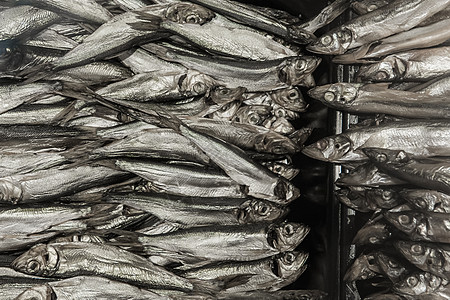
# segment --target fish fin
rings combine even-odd
[[[40,64],[26,69],[18,73],[18,77],[26,78],[22,83],[21,81],[21,85],[28,84],[38,81],[47,77],[54,74],[52,69],[53,69],[52,65],[48,64]]]
[[[132,29],[140,31],[154,31],[159,29],[162,21],[162,18],[156,15],[151,14],[147,12],[139,11],[141,12],[136,12],[134,13],[138,16],[136,17],[139,21],[127,23]]]
[[[407,62],[404,60],[397,57],[395,57],[394,60],[394,68],[397,74],[401,77],[405,74],[407,67]]]

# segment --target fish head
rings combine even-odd
[[[305,263],[308,258],[309,254],[305,252],[293,251],[289,251],[281,254],[274,259],[274,273],[280,278],[285,279],[290,277],[297,273],[301,270]]]
[[[381,271],[388,276],[391,280],[394,279],[399,279],[406,271],[406,269],[399,261],[392,257],[381,252],[378,252],[375,257],[378,265]]]
[[[292,24],[287,26],[288,39],[300,44],[308,44],[312,42],[317,39],[313,33],[302,28],[301,25]]]
[[[353,149],[353,144],[350,139],[343,135],[336,135],[321,139],[315,143],[307,146],[302,150],[302,153],[312,158],[324,161],[331,162],[339,162],[343,158]]]
[[[373,11],[389,3],[389,1],[385,0],[360,0],[351,3],[351,7],[357,14],[362,15]]]
[[[316,87],[308,91],[308,94],[313,98],[320,101],[325,104],[331,105],[332,107],[343,108],[347,107],[352,104],[355,99],[357,98],[359,89],[363,84],[345,83],[333,83],[335,84],[330,84]]]
[[[227,119],[225,120],[230,120],[233,118],[240,107],[242,103],[240,100],[236,100],[225,104],[219,109],[213,113],[211,115],[212,118],[222,120]]]
[[[298,175],[299,171],[300,170],[293,167],[293,166],[278,162],[274,161],[275,162],[267,162],[266,167],[271,171],[282,176],[283,177],[289,179],[291,179]]]
[[[411,262],[418,267],[423,270],[442,273],[445,263],[445,258],[439,250],[432,246],[423,243],[404,241],[398,241],[395,245],[398,250]]]
[[[58,253],[55,248],[50,245],[41,244],[37,244],[21,255],[14,260],[11,265],[14,270],[27,274],[31,275],[44,276],[49,276],[53,275],[56,271],[58,267],[59,263],[59,257]]]
[[[247,90],[245,87],[229,88],[228,88],[224,86],[214,86],[211,90],[209,94],[209,96],[214,103],[219,104],[223,104],[228,103],[232,101],[239,100],[241,100],[243,95]]]
[[[176,2],[169,5],[165,12],[165,18],[171,21],[183,24],[184,23],[195,24],[202,25],[208,22],[215,17],[214,12],[202,6],[190,3],[182,2]]]
[[[254,125],[261,125],[267,118],[270,114],[272,110],[270,106],[262,105],[251,105],[240,107],[237,111],[233,120],[240,123],[244,123]]]
[[[0,179],[0,202],[5,202],[9,203],[16,204],[22,200],[23,193],[23,189],[21,183],[11,178],[3,178],[5,179]]]
[[[372,278],[377,276],[381,272],[377,264],[375,257],[375,253],[370,253],[361,255],[357,258],[355,260],[351,266],[349,267],[344,276],[344,281],[349,282],[360,280],[364,280]]]
[[[216,85],[215,80],[211,77],[205,74],[201,73],[197,71],[189,70],[179,78],[178,83],[178,87],[181,92],[189,93],[190,96],[202,95],[207,93],[211,88]]]
[[[303,224],[288,222],[284,222],[277,225],[272,226],[269,230],[268,239],[269,237],[269,242],[273,247],[281,252],[290,251],[296,248],[303,240],[311,229]]]
[[[398,205],[402,202],[400,199],[399,195],[396,190],[390,189],[371,189],[366,191],[365,195],[367,199],[371,202],[376,204],[377,206],[381,208],[390,209]]]
[[[398,80],[402,78],[406,71],[407,65],[404,61],[398,58],[393,57],[390,59],[386,59],[382,61],[372,64],[362,65],[359,69],[356,77],[364,81],[383,82],[387,82],[394,81]]]
[[[422,216],[420,213],[414,213],[413,211],[395,212],[389,212],[384,213],[385,220],[387,220],[397,228],[405,233],[410,234],[417,232],[420,234],[421,230],[426,232],[426,224],[423,223]],[[425,228],[422,227],[425,225]]]
[[[280,218],[286,214],[288,210],[279,206],[266,201],[256,199],[252,199],[245,202],[241,205],[238,216],[238,220],[240,224],[250,223],[254,223],[268,221],[268,222],[276,220]]]
[[[21,51],[19,47],[11,41],[0,41],[0,70],[5,71],[9,71],[16,70],[20,65],[24,58],[25,54]]]
[[[301,85],[303,79],[314,71],[321,62],[321,58],[316,57],[312,56],[298,56],[286,58],[284,66],[281,67],[278,72],[278,77],[280,81],[287,84],[291,86],[296,85]]]
[[[296,199],[300,196],[300,190],[294,186],[291,182],[288,181],[283,178],[279,178],[279,179],[273,190],[276,198],[277,203],[284,205],[285,205]]]
[[[420,272],[418,273],[412,274],[397,284],[393,286],[393,290],[400,293],[413,296],[432,293],[442,285],[447,285],[448,281],[442,278],[427,272]]]
[[[307,46],[306,49],[314,53],[321,54],[336,55],[345,53],[348,48],[349,48],[353,38],[353,34],[350,30],[346,28],[341,27],[327,33],[323,35],[315,41]]]
[[[15,298],[17,300],[55,300],[58,298],[57,297],[50,285],[46,284],[42,285],[38,285],[30,288],[26,290]]]
[[[362,212],[368,212],[376,209],[376,207],[372,207],[365,197],[358,193],[356,193],[350,190],[345,188],[341,188],[335,192],[336,197],[340,202],[349,207],[355,210]]]
[[[270,93],[270,97],[274,103],[278,104],[282,107],[295,112],[304,112],[308,106],[308,105],[304,100],[303,96],[301,92],[298,88],[294,87],[290,87],[288,88],[276,90]]]
[[[376,244],[381,244],[391,236],[391,234],[386,223],[376,222],[371,224],[367,224],[362,228],[358,231],[353,240],[352,243],[357,245]]]
[[[410,204],[414,206],[418,209],[428,211],[434,211],[436,206],[436,197],[433,196],[428,194],[429,195],[424,195],[422,191],[408,190],[403,190],[399,193],[402,198],[402,199],[406,199]]]
[[[279,154],[295,153],[299,151],[300,147],[289,139],[273,131],[269,131],[264,133],[258,134],[255,138],[254,146],[256,151],[261,152]]]
[[[396,164],[398,163],[400,164],[405,163],[409,161],[409,156],[405,151],[401,150],[394,150],[379,148],[363,148],[362,150],[366,156],[368,156],[372,161],[380,163],[392,163]]]

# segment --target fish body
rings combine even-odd
[[[448,97],[450,94],[450,76],[447,76],[443,78],[438,78],[418,86],[410,90],[415,92],[422,93],[433,96],[443,96]]]
[[[32,83],[23,85],[13,84],[4,84],[0,85],[0,114],[8,111],[22,104],[31,102],[37,100],[39,97],[59,91],[62,89],[62,85],[58,82],[54,83]]]
[[[359,186],[376,187],[393,186],[398,185],[405,184],[405,181],[389,175],[383,172],[376,166],[370,163],[366,163],[355,168],[348,173],[342,173],[338,179],[336,180],[335,184],[339,186]]]
[[[449,123],[443,122],[425,121],[419,120],[414,122],[408,121],[402,121],[382,124],[378,126],[370,126],[350,129],[341,134],[336,135],[324,138],[315,143],[304,148],[303,153],[313,158],[330,162],[341,163],[355,161],[364,161],[369,158],[362,152],[361,148],[373,147],[404,151],[412,154],[416,157],[447,156],[449,152],[447,147],[450,137]]]
[[[291,299],[314,300],[321,300],[326,298],[327,296],[325,292],[317,290],[280,290],[275,292],[255,291],[247,292],[230,294],[226,295],[219,295],[217,299],[224,300],[239,300],[243,299],[254,300],[286,300]]]
[[[383,171],[409,183],[415,184],[424,188],[431,188],[445,193],[450,194],[450,165],[446,159],[415,159],[413,158],[403,150],[394,150],[371,148],[365,148],[364,151],[373,162],[375,164]]]
[[[388,89],[386,85],[372,84],[344,83],[336,83],[313,88],[308,92],[310,96],[320,101],[324,104],[332,108],[358,114],[371,114],[380,113],[393,115],[408,118],[437,118],[444,119],[450,117],[450,108],[448,99],[444,97],[431,96],[426,94],[395,90]]]
[[[411,268],[405,265],[396,258],[392,256],[380,252],[375,255],[375,259],[381,271],[381,273],[391,280],[394,283],[398,282],[411,273]]]
[[[351,7],[357,14],[362,15],[368,13],[392,2],[394,0],[359,0],[352,3],[351,2]]]
[[[60,51],[64,52],[69,51],[79,44],[71,39],[65,36],[60,34],[52,29],[47,29],[42,31],[35,36],[23,42],[24,47],[35,47],[39,48],[48,49],[52,51]]]
[[[171,194],[183,196],[206,197],[220,197],[241,198],[246,196],[246,188],[222,173],[214,172],[210,171],[206,172],[201,168],[171,165],[162,163],[138,161],[129,159],[118,159],[115,163],[117,167],[125,171],[131,172],[148,180],[151,188]]]
[[[60,16],[56,13],[31,6],[24,5],[8,8],[0,12],[0,41],[16,40],[23,39],[39,32],[60,19]]]
[[[144,258],[137,255],[116,247],[103,244],[76,242],[67,243],[37,244],[13,261],[12,266],[15,270],[28,274],[32,274],[47,277],[64,278],[81,275],[85,275],[102,276],[114,280],[131,283],[147,287],[172,289],[176,289],[184,291],[191,291],[193,287],[192,283],[167,271],[161,267],[156,266]]]
[[[381,270],[376,260],[376,253],[372,252],[372,253],[360,255],[347,270],[344,276],[344,281],[349,282],[359,280],[366,280],[375,277],[380,276]]]
[[[157,57],[153,55],[141,48],[137,48],[137,49],[129,51],[125,53],[120,55],[119,58],[123,64],[130,68],[135,74],[152,72],[160,70],[172,71],[175,72],[182,73],[186,71],[186,68],[181,65],[168,62]]]
[[[448,232],[449,230],[449,219],[447,214],[430,212],[412,211],[404,211],[402,212],[386,212],[384,215],[386,219],[398,229],[408,234],[409,238],[415,241],[426,241],[446,243],[450,243]]]
[[[355,18],[323,35],[319,39],[308,46],[307,49],[312,52],[322,54],[342,54],[346,51],[371,42],[376,41],[399,32],[405,31],[416,26],[428,17],[438,12],[449,4],[449,1],[430,0],[432,1],[416,0],[412,1],[408,0],[399,0],[392,2],[373,11]]]
[[[106,300],[111,299],[126,300],[143,300],[148,299],[163,300],[167,300],[171,299],[165,296],[161,296],[151,291],[118,281],[116,281],[102,277],[90,276],[78,276],[58,281],[50,282],[44,285],[36,285],[22,292],[16,299],[21,300],[33,299],[33,297],[37,299],[47,299],[47,296],[54,295],[59,299],[93,299]]]
[[[357,75],[361,80],[366,81],[382,82],[387,81],[426,81],[444,75],[448,75],[448,67],[450,63],[449,55],[450,51],[450,47],[445,46],[434,48],[413,50],[394,54],[387,56],[380,61],[376,63],[361,66]]]
[[[446,213],[450,213],[450,196],[444,193],[432,190],[415,190],[407,189],[400,192],[401,197],[413,206],[421,210],[439,212]]]
[[[106,196],[107,202],[118,202],[148,212],[162,220],[168,221],[183,228],[210,225],[227,225],[274,221],[284,215],[285,210],[266,201],[241,199],[201,198],[180,197],[165,195],[138,193],[132,194],[114,194]]]
[[[448,245],[442,244],[430,244],[418,242],[398,241],[395,245],[398,250],[412,263],[420,269],[424,271],[429,272],[443,278],[449,280],[450,276],[450,249]]]
[[[448,299],[449,295],[449,291],[448,280],[442,278],[426,272],[417,272],[409,276],[402,281],[393,286],[393,290],[397,293],[403,295],[409,296],[413,296],[413,299],[426,300],[437,299],[435,300]]]

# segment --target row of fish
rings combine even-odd
[[[336,181],[335,197],[342,203],[356,211],[355,222],[367,222],[356,234],[352,242],[356,247],[356,257],[343,277],[347,289],[354,299],[450,299],[448,266],[450,262],[448,245],[450,241],[449,221],[450,179],[450,124],[449,120],[450,70],[448,50],[449,31],[448,24],[450,1],[357,1],[351,4],[359,15],[326,33],[307,47],[311,52],[332,55],[333,63],[354,65],[347,68],[357,71],[350,82],[339,82],[315,87],[309,90],[308,94],[328,107],[358,116],[358,123],[341,133],[321,139],[305,148],[302,153],[313,158],[342,165],[342,171]]]
[[[312,73],[322,60],[316,56],[304,54],[302,46],[316,39],[313,32],[329,23],[350,5],[344,1],[337,1],[315,18],[307,22],[282,11],[225,0],[165,1],[122,0],[28,1],[0,1],[0,249],[2,265],[0,269],[0,293],[4,299],[323,299],[326,293],[316,290],[280,290],[297,280],[307,267],[308,251],[296,249],[310,232],[310,226],[285,220],[289,204],[301,195],[291,181],[300,171],[294,167],[291,156],[299,152],[311,133],[311,128],[295,128],[291,123],[308,109],[299,88],[316,86]]]

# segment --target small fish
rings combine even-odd
[[[297,176],[300,172],[300,170],[295,168],[292,166],[288,164],[283,163],[279,163],[275,161],[271,161],[273,162],[269,162],[263,163],[267,168],[276,174],[278,174],[285,178],[289,180],[291,180]]]
[[[413,159],[411,154],[409,154],[402,150],[392,150],[376,148],[364,148],[363,150],[366,155],[383,171],[409,183],[415,184],[424,188],[431,188],[449,194],[450,192],[450,165],[446,159]]]
[[[376,260],[376,252],[372,252],[368,254],[362,254],[357,258],[355,260],[352,264],[347,270],[344,276],[344,281],[349,282],[359,280],[366,280],[375,277],[380,276],[381,272],[380,266],[378,264]]]
[[[410,274],[412,269],[407,265],[401,262],[396,258],[390,255],[388,255],[382,252],[378,252],[375,256],[377,263],[380,268],[382,274],[386,276],[394,283],[398,282],[403,279],[409,274]]]
[[[103,244],[76,242],[71,242],[67,243],[37,244],[14,260],[11,265],[14,269],[23,273],[47,277],[64,278],[81,275],[85,275],[102,276],[114,280],[131,283],[151,288],[158,288],[175,289],[185,291],[191,291],[195,288],[189,280],[179,277],[172,273],[167,271],[161,267],[156,266],[146,259],[137,255],[116,247]]]
[[[357,245],[378,244],[382,244],[385,240],[389,239],[392,235],[390,227],[386,222],[379,220],[378,221],[374,220],[369,220],[356,234],[352,242],[352,243]]]
[[[339,186],[358,186],[377,187],[399,185],[405,184],[405,181],[389,175],[383,172],[376,166],[371,163],[367,163],[359,166],[352,170],[348,173],[341,173],[339,178],[336,180],[335,184]]]
[[[249,106],[244,106],[238,109],[233,120],[233,121],[241,123],[245,123],[253,125],[261,125],[271,113],[271,107],[269,106],[257,105],[251,105]]]
[[[402,281],[393,286],[393,291],[402,295],[410,296],[414,296],[414,299],[432,299],[441,300],[447,299],[450,295],[449,291],[448,280],[442,278],[426,272],[419,272],[411,275],[406,278]]]
[[[359,0],[351,3],[351,7],[357,14],[362,15],[373,11],[392,2],[394,0]]]
[[[318,40],[307,46],[308,51],[320,54],[344,54],[348,49],[352,49],[357,47],[409,29],[414,27],[430,16],[431,16],[447,6],[449,2],[437,0],[416,0],[412,1],[408,0],[399,0],[381,7],[373,11],[353,19],[321,36]]]
[[[369,159],[360,148],[373,147],[404,151],[412,154],[416,157],[447,156],[449,150],[446,146],[447,142],[450,138],[450,127],[447,122],[439,122],[418,120],[416,121],[400,121],[381,124],[377,126],[363,126],[359,128],[350,129],[341,134],[336,135],[324,138],[304,148],[302,152],[306,155],[319,160],[337,163],[363,161]],[[416,146],[420,143],[420,147]]]
[[[65,299],[69,294],[72,299],[97,299],[101,300],[116,299],[141,300],[151,299],[160,300],[169,300],[170,298],[158,295],[157,293],[118,281],[111,280],[106,278],[93,276],[77,276],[62,280],[49,282],[45,284],[36,285],[24,291],[14,299],[18,300],[47,299],[54,297],[57,299]]]
[[[446,243],[450,243],[450,239],[448,233],[450,229],[450,223],[447,214],[441,213],[415,211],[394,212],[388,212],[384,213],[384,217],[393,225],[398,229],[408,235],[410,239],[417,241],[426,241]]]
[[[349,207],[360,212],[369,212],[373,210],[377,209],[377,207],[372,205],[366,198],[363,193],[354,191],[348,188],[342,187],[340,189],[336,190],[335,195],[338,200]]]
[[[350,7],[350,2],[343,0],[336,0],[324,8],[312,19],[305,23],[299,25],[298,27],[307,32],[313,33],[319,29],[326,26],[334,20]],[[310,38],[308,42],[313,42],[315,39]]]
[[[450,276],[450,246],[443,244],[431,244],[419,242],[399,241],[395,243],[396,248],[412,263],[420,269],[424,271],[428,272],[449,280]]]
[[[446,46],[437,48],[413,50],[398,53],[387,56],[380,61],[376,63],[361,66],[357,73],[357,77],[364,81],[384,82],[387,81],[426,81],[444,75],[448,75],[448,68],[450,61],[449,57],[450,47]]]
[[[132,70],[135,74],[152,72],[160,70],[182,73],[186,71],[186,68],[181,65],[165,61],[150,53],[142,48],[136,48],[128,51],[118,56],[123,64]]]
[[[436,191],[432,190],[416,190],[408,189],[400,191],[400,196],[413,206],[421,210],[445,213],[450,213],[450,195]]]

